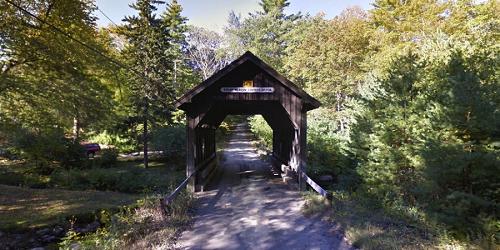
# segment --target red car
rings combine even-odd
[[[94,157],[96,152],[100,151],[101,149],[99,145],[100,144],[94,143],[87,143],[89,144],[84,144],[82,145],[85,149],[87,157]]]

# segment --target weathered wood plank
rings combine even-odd
[[[332,199],[332,194],[326,190],[324,189],[303,172],[301,172],[301,176],[310,187],[318,193],[324,197],[330,200]]]

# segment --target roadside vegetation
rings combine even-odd
[[[0,219],[2,222],[0,226],[0,231],[9,230],[21,230],[33,228],[39,228],[67,223],[74,216],[80,216],[86,220],[91,219],[96,211],[111,209],[111,210],[136,203],[140,196],[135,195],[112,192],[92,191],[88,190],[82,191],[74,191],[55,189],[33,189],[4,185],[0,185]]]
[[[433,248],[464,249],[497,249],[500,241],[500,210],[498,189],[500,166],[500,93],[498,31],[500,20],[495,13],[500,8],[497,1],[474,2],[470,1],[399,1],[375,1],[374,8],[368,12],[355,8],[349,9],[329,21],[321,16],[299,18],[283,14],[287,1],[277,14],[270,12],[244,19],[242,25],[247,33],[243,37],[265,33],[261,25],[270,25],[276,36],[270,41],[255,39],[249,45],[258,56],[276,55],[276,47],[281,49],[277,60],[268,60],[272,65],[323,103],[322,107],[308,115],[308,175],[333,192],[334,200],[329,206],[332,220],[342,225],[348,238],[354,245],[363,249],[426,249]],[[251,120],[252,131],[262,139],[264,145],[271,146],[272,132],[261,117],[256,117]]]
[[[159,207],[159,198],[173,190],[184,176],[184,144],[185,132],[182,114],[175,112],[171,102],[200,78],[182,59],[185,43],[186,19],[181,16],[182,7],[175,1],[170,1],[162,13],[157,15],[157,1],[138,1],[132,6],[138,14],[128,17],[122,26],[97,27],[95,20],[95,1],[0,1],[0,23],[3,28],[0,35],[0,182],[1,204],[0,249],[28,249],[42,246],[47,248],[78,246],[85,248],[120,248],[134,246],[141,249],[153,246],[146,244],[170,244],[173,235],[190,219],[187,210],[190,203],[190,194],[183,194],[169,215]],[[85,145],[89,143],[99,143],[101,148],[94,157],[89,157]]]
[[[54,245],[69,248],[79,245],[85,248],[168,248],[189,220],[190,194],[183,194],[169,215],[158,207],[158,199],[177,185],[184,175],[185,139],[184,115],[174,109],[174,101],[192,87],[247,51],[252,52],[320,101],[323,107],[310,112],[308,119],[308,174],[333,193],[334,201],[326,206],[333,221],[341,224],[351,242],[362,249],[498,248],[500,237],[499,185],[500,181],[500,90],[499,5],[497,0],[477,1],[401,1],[375,0],[369,12],[353,6],[333,18],[305,13],[289,13],[287,0],[260,0],[261,9],[245,17],[231,11],[222,34],[188,25],[178,1],[136,0],[131,6],[135,14],[124,18],[123,23],[98,28],[95,21],[96,3],[91,0],[56,1],[50,0],[30,1],[0,0],[0,178],[2,223],[0,241],[14,244],[11,248]],[[260,117],[251,119],[252,129],[269,148],[273,133]],[[95,158],[86,156],[85,143],[99,143],[102,149]],[[42,235],[48,231],[37,227],[64,225],[63,236]],[[77,221],[98,222],[91,230],[80,230],[82,226],[73,226],[73,215]],[[222,139],[230,128],[224,122],[216,136]],[[310,210],[320,204],[311,197]],[[16,244],[30,242],[28,237],[35,237],[30,246]]]

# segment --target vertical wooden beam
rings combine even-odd
[[[195,122],[195,118],[190,116],[189,113],[186,118],[187,118],[186,130],[186,143],[187,141],[186,148],[187,152],[186,153],[186,174],[188,178],[195,170],[195,152],[196,145]],[[195,177],[192,177],[188,182],[187,186],[188,190],[195,192]]]
[[[306,166],[307,158],[307,114],[305,110],[299,109],[299,114],[301,117],[299,134],[300,138],[299,137],[300,150],[299,155],[300,153],[300,158],[299,173],[306,173],[307,165]],[[299,189],[301,190],[305,190],[307,185],[305,179],[302,178],[302,174],[299,174]]]

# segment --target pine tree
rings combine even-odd
[[[288,0],[261,0],[261,1],[259,4],[262,8],[266,14],[273,12],[278,12],[282,14],[284,10],[284,8],[288,7],[290,3],[289,4]]]
[[[168,52],[172,49],[172,40],[174,39],[169,32],[172,27],[177,27],[173,24],[168,27],[164,26],[162,20],[156,16],[155,12],[158,8],[154,5],[165,3],[163,1],[151,0],[139,0],[130,6],[137,11],[139,16],[129,16],[124,19],[127,24],[119,30],[128,40],[128,45],[124,51],[125,57],[129,59],[129,63],[139,75],[135,74],[132,76],[134,80],[133,91],[135,94],[133,101],[142,120],[143,132],[144,165],[148,168],[148,131],[150,122],[154,123],[160,117],[165,117],[168,113],[168,108],[169,102],[174,98],[172,86],[169,81],[172,70],[172,58]]]
[[[168,65],[171,70],[169,76],[175,90],[175,95],[179,96],[189,89],[194,82],[198,82],[194,78],[191,68],[187,65],[184,54],[187,49],[187,44],[185,35],[187,31],[186,18],[181,15],[183,8],[176,0],[172,0],[172,2],[168,4],[166,10],[162,13],[161,20],[161,29],[168,35],[163,38],[168,40],[164,44],[170,44],[168,48],[163,49],[166,61],[162,62],[166,65]]]
[[[289,5],[287,1],[264,1],[260,4],[263,8],[264,12],[259,12],[253,13],[241,23],[239,27],[235,27],[225,30],[230,35],[238,38],[236,44],[240,45],[245,50],[251,51],[275,68],[280,72],[283,67],[283,59],[287,45],[287,35],[292,29],[296,23],[301,18],[300,14],[284,15],[284,8]]]

